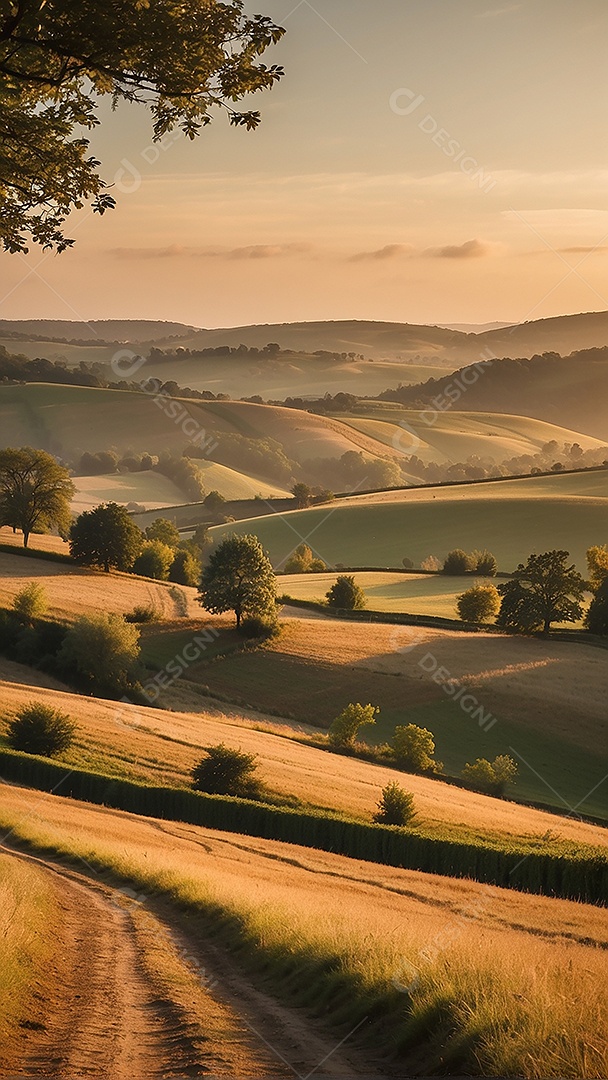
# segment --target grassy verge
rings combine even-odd
[[[449,830],[428,835],[421,830],[371,824],[343,816],[296,807],[275,806],[243,799],[203,794],[183,789],[153,787],[79,770],[65,771],[65,766],[23,753],[0,750],[0,766],[3,778],[45,791],[133,813],[291,843],[388,866],[404,867],[452,877],[466,877],[507,888],[601,904],[608,894],[608,859],[605,849],[559,840],[548,842],[543,838],[482,837],[472,832],[456,839]]]
[[[366,902],[367,919],[345,884],[340,913],[325,893],[325,915],[305,905],[296,876],[280,889],[255,890],[240,863],[236,876],[226,876],[221,860],[211,860],[170,835],[150,843],[146,824],[91,817],[92,811],[79,808],[59,827],[40,818],[15,820],[15,812],[5,808],[0,814],[3,825],[13,825],[16,837],[37,851],[86,860],[97,871],[109,872],[115,881],[135,887],[144,901],[169,903],[176,919],[186,927],[192,940],[213,940],[231,952],[239,964],[284,1002],[304,1008],[343,1039],[360,1023],[354,1038],[379,1056],[399,1061],[407,1075],[521,1076],[529,1080],[552,1077],[600,1078],[606,1075],[608,1063],[606,983],[601,976],[603,955],[596,942],[553,944],[513,929],[500,936],[487,920],[499,898],[478,891],[468,914],[451,920],[442,912],[429,938],[429,922],[411,915],[407,895],[402,898],[402,924],[396,931],[378,921]],[[543,901],[559,909],[561,919],[567,915],[561,902]],[[327,890],[320,875],[317,887]]]

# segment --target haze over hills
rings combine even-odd
[[[0,336],[19,335],[24,339],[105,342],[129,342],[135,344],[160,345],[165,342],[191,349],[200,349],[226,345],[237,347],[241,344],[261,348],[269,342],[276,342],[283,348],[309,353],[319,350],[360,353],[373,359],[402,359],[427,358],[457,364],[491,356],[528,356],[549,351],[563,353],[608,345],[608,312],[590,312],[550,318],[517,324],[488,324],[489,330],[483,327],[427,325],[361,320],[315,321],[204,329],[197,329],[180,323],[144,320],[94,320],[88,323],[56,320],[0,320]]]

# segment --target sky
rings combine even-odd
[[[608,40],[608,3],[596,0],[375,0],[247,0],[246,10],[269,15],[288,30],[282,42],[265,54],[265,62],[283,64],[287,73],[279,85],[255,98],[264,120],[255,133],[232,128],[220,114],[193,144],[178,135],[153,145],[150,118],[143,106],[122,106],[113,114],[104,100],[91,146],[119,204],[102,218],[85,211],[72,215],[66,228],[76,247],[60,254],[0,255],[0,318],[155,318],[208,327],[324,319],[367,319],[422,323],[516,322],[581,311],[608,310],[608,82],[605,75]]]

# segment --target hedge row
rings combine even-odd
[[[367,823],[296,808],[276,807],[258,802],[179,789],[155,787],[79,770],[66,771],[66,766],[19,752],[0,749],[0,769],[3,780],[15,782],[52,793],[142,815],[183,822],[295,844],[372,862],[448,876],[467,877],[494,885],[603,905],[608,898],[608,860],[601,850],[578,851],[571,846],[556,844],[551,853],[527,852],[516,844],[491,847],[481,841],[462,841],[441,837],[429,837],[398,828]]]

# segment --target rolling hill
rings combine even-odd
[[[501,571],[510,572],[532,552],[563,548],[570,551],[580,571],[585,572],[585,552],[590,545],[605,543],[608,529],[608,468],[597,471],[437,487],[354,496],[325,507],[268,516],[212,529],[212,537],[217,541],[230,532],[256,534],[269,551],[275,567],[280,567],[299,543],[305,540],[328,565],[399,567],[406,556],[417,565],[431,553],[442,559],[452,548],[476,549],[488,548],[495,554]]]

